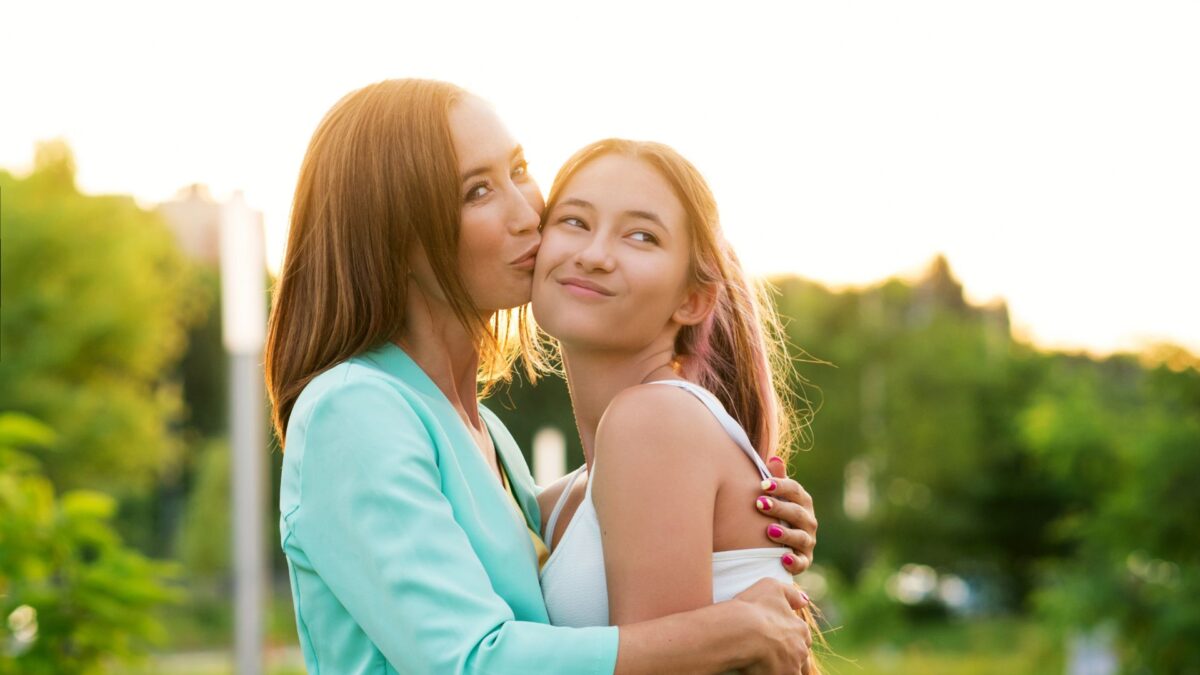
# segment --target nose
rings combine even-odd
[[[508,217],[508,226],[511,233],[515,235],[525,234],[537,230],[541,220],[542,201],[540,193],[534,186],[534,194],[528,195],[520,186],[510,183],[510,207]]]
[[[582,269],[590,271],[610,272],[614,267],[614,259],[612,255],[608,238],[598,231],[593,231],[586,244],[577,252],[575,264]]]

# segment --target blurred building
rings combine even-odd
[[[1000,357],[1006,352],[1011,341],[1011,320],[1006,302],[1000,298],[982,305],[974,305],[967,301],[962,284],[954,275],[945,256],[939,254],[927,267],[922,277],[915,282],[915,300],[910,307],[907,318],[910,326],[926,326],[939,310],[978,320],[984,325],[989,357]]]
[[[213,199],[207,187],[201,184],[193,184],[180,190],[172,200],[160,204],[156,209],[164,218],[173,232],[182,251],[189,257],[215,267],[219,261],[219,232],[221,204]]]

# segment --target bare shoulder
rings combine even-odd
[[[598,461],[613,462],[612,456],[633,455],[637,464],[660,464],[678,467],[680,461],[712,467],[711,462],[694,462],[707,456],[719,456],[730,439],[705,405],[691,393],[674,386],[643,384],[625,389],[613,399],[600,421],[596,438]]]

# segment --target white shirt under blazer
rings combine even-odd
[[[576,469],[555,505],[545,529],[545,543],[554,548],[541,571],[541,584],[550,621],[553,625],[580,627],[609,625],[609,609],[603,547],[598,519],[592,500],[592,480],[588,482],[584,497],[556,547],[552,541],[556,523],[580,470]],[[792,576],[781,566],[780,557],[789,550],[780,546],[712,552],[713,603],[730,599],[764,577],[774,578],[792,584]],[[693,383],[682,380],[661,380],[654,383],[676,386],[693,394],[708,408],[735,442],[754,463],[763,479],[769,478],[770,474],[762,459],[752,446],[745,431],[711,392]]]

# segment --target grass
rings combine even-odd
[[[163,673],[169,673],[173,675],[234,675],[233,660],[232,653],[225,651],[210,651],[206,652],[185,652],[152,656],[143,663],[136,666],[118,666],[109,671],[110,675],[157,675]],[[302,656],[297,648],[267,650],[264,661],[266,675],[306,675]]]
[[[825,675],[995,675],[1017,673],[1024,675],[1058,675],[1064,672],[1062,641],[1058,635],[1029,620],[1016,618],[990,618],[972,620],[920,622],[891,629],[890,634],[865,638],[862,630],[856,631],[857,638],[835,630],[826,635],[833,653],[822,658]],[[189,618],[181,613],[167,618],[166,624],[172,633],[172,651],[153,655],[141,666],[110,669],[111,675],[148,675],[155,672],[183,675],[233,675],[229,642],[231,627],[227,609],[210,615],[207,610]],[[301,675],[305,672],[302,656],[297,645],[289,598],[275,596],[270,606],[266,671],[270,675]]]
[[[1055,634],[1029,621],[1014,619],[980,619],[906,627],[901,633],[877,640],[853,642],[843,639],[836,631],[827,636],[834,654],[823,659],[825,671],[831,675],[893,675],[917,673],[924,675],[997,675],[1015,673],[1026,675],[1058,675],[1064,672],[1062,643]]]

